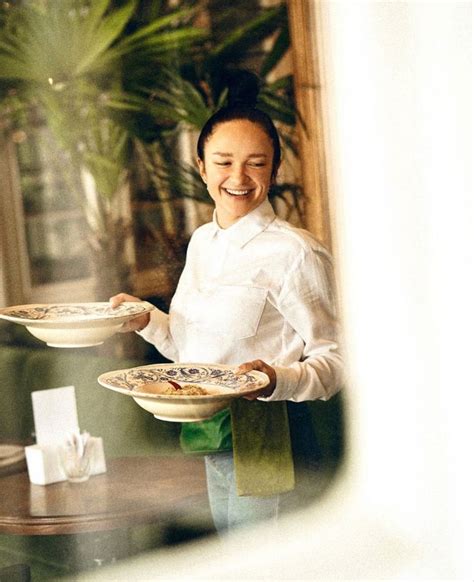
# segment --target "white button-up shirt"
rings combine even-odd
[[[221,229],[216,220],[200,227],[193,234],[187,252],[186,264],[170,306],[169,315],[157,309],[151,313],[150,322],[140,334],[170,360],[185,363],[214,363],[235,365],[261,358],[276,370],[277,382],[275,391],[267,400],[289,400],[298,401],[329,398],[341,387],[342,363],[338,347],[331,258],[327,251],[307,232],[296,228],[276,216],[269,201],[264,201],[259,207],[226,229]]]

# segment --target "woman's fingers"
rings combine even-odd
[[[131,302],[141,301],[141,299],[126,293],[120,293],[113,296],[109,299],[109,302],[112,308],[116,308],[121,304],[127,301],[133,301]]]
[[[141,330],[148,325],[150,318],[150,313],[145,313],[125,322],[119,331],[122,333],[137,331]],[[109,299],[110,306],[114,309],[121,305],[123,303],[128,301],[131,302],[137,302],[141,301],[141,299],[126,293],[120,293],[113,296]]]
[[[260,391],[251,395],[244,397],[249,400],[253,400],[259,397],[270,397],[276,386],[276,372],[272,367],[262,360],[258,359],[244,363],[238,366],[235,372],[237,374],[243,374],[255,370],[263,372],[269,377],[270,381],[269,385],[264,388]]]

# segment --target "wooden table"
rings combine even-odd
[[[84,483],[74,484],[67,482],[56,483],[44,486],[31,484],[25,471],[0,478],[0,533],[34,535],[70,534],[117,529],[139,524],[168,520],[207,505],[205,471],[202,459],[188,456],[171,457],[127,457],[107,460],[107,473],[94,476]]]
[[[61,536],[60,550],[62,567],[71,572],[97,567],[129,556],[137,549],[130,546],[130,536],[133,526],[155,524],[160,530],[179,525],[204,524],[203,530],[208,532],[210,514],[207,496],[204,463],[202,458],[186,456],[166,457],[153,456],[120,458],[107,460],[107,473],[93,476],[86,482],[77,484],[61,482],[44,486],[31,484],[26,470],[0,477],[0,534],[11,534],[27,536]],[[51,538],[54,548],[58,547],[56,538]],[[30,564],[27,556],[23,562]],[[38,541],[48,540],[37,537]]]

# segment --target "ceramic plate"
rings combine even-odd
[[[253,371],[240,375],[234,373],[235,366],[191,364],[172,364],[150,365],[110,372],[100,375],[97,381],[105,387],[132,397],[138,404],[158,418],[163,420],[183,422],[204,420],[229,405],[229,401],[236,398],[253,394],[268,385],[269,379],[267,375],[258,371]],[[160,390],[170,380],[181,385],[197,385],[210,392],[205,395],[184,395],[153,393],[146,391],[147,387],[155,385]]]
[[[83,303],[43,304],[21,305],[0,309],[0,317],[7,320],[26,325],[47,325],[87,323],[91,323],[105,320],[114,322],[118,319],[127,319],[150,311],[154,308],[150,303],[143,301],[139,302],[125,302],[115,309],[111,309],[109,302]]]
[[[160,394],[152,395],[146,392],[141,392],[140,387],[145,384],[165,382],[171,380],[180,384],[205,384],[217,388],[223,388],[223,393],[218,395],[202,396],[189,396],[185,398],[212,399],[246,395],[256,391],[268,385],[269,381],[267,374],[257,371],[252,371],[242,375],[234,374],[235,366],[199,364],[167,364],[143,366],[110,372],[101,375],[98,380],[101,385],[116,391],[131,395],[151,398],[168,399],[176,400],[176,396]]]
[[[100,345],[103,341],[119,331],[124,322],[134,317],[153,310],[154,306],[147,302],[125,302],[115,309],[111,309],[109,302],[95,303],[71,303],[22,305],[0,309],[0,318],[16,323],[24,325],[31,334],[53,347],[75,348]]]

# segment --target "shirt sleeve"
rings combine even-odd
[[[150,314],[150,320],[147,326],[140,331],[135,332],[148,342],[154,345],[159,352],[168,359],[172,361],[178,361],[178,351],[174,341],[170,332],[169,319],[169,315],[165,313],[157,308],[155,308]]]
[[[332,262],[328,253],[318,250],[305,248],[300,255],[286,278],[279,297],[278,308],[286,322],[303,341],[304,347],[302,359],[287,366],[274,366],[277,378],[276,388],[272,395],[264,400],[286,400],[299,401],[320,399],[327,400],[341,388],[343,377],[343,366],[338,339],[339,332],[338,327]]]

